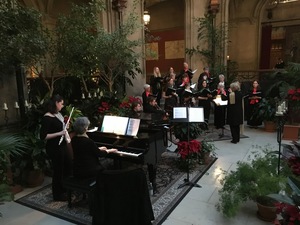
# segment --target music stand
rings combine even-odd
[[[196,122],[201,123],[199,122],[204,122],[204,112],[203,107],[174,107],[173,110],[173,121],[176,122],[182,122],[187,123],[187,131],[188,151],[188,156],[187,161],[188,159],[187,168],[187,176],[185,180],[184,178],[184,183],[178,186],[180,187],[177,188],[181,188],[185,186],[200,187],[198,188],[202,187],[200,185],[190,181],[190,177],[189,179],[190,173],[190,146],[190,123],[192,122]]]

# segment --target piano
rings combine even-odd
[[[148,168],[149,179],[153,186],[154,191],[157,191],[156,186],[156,170],[157,164],[161,158],[161,154],[166,150],[166,146],[164,138],[164,133],[163,129],[157,128],[145,128],[140,128],[140,129],[136,137],[119,135],[114,134],[110,133],[105,133],[98,131],[92,132],[88,132],[88,135],[99,147],[104,146],[108,148],[114,148],[118,149],[118,152],[108,154],[107,157],[114,159],[114,163],[116,168],[121,169],[122,165],[122,161],[126,161],[131,162],[137,164],[147,164]]]

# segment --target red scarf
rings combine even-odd
[[[217,95],[224,94],[222,95],[227,96],[226,91],[225,90],[221,91],[219,88],[217,91]]]
[[[255,104],[259,102],[259,100],[257,99],[251,99],[250,102],[250,104]],[[255,94],[257,93],[257,90],[255,89],[254,88],[252,93]]]

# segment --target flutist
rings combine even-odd
[[[65,129],[64,118],[60,112],[64,105],[64,101],[62,97],[58,95],[54,95],[49,101],[47,105],[47,111],[43,117],[41,123],[40,137],[42,140],[46,140],[46,151],[50,158],[52,162],[53,171],[52,182],[52,193],[54,201],[66,201],[67,199],[65,191],[63,188],[62,182],[63,178],[71,175],[71,157],[69,153],[68,155],[67,143],[64,137],[60,145],[59,144],[61,137],[67,135],[67,130]]]

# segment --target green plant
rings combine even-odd
[[[201,152],[205,153],[209,153],[213,155],[217,154],[215,152],[217,149],[212,140],[211,141],[206,139],[205,139],[201,141]]]
[[[50,167],[50,163],[45,147],[45,142],[39,138],[39,136],[40,126],[34,131],[36,132],[24,132],[24,139],[26,143],[30,146],[24,149],[24,153],[20,159],[16,161],[18,167],[21,169],[34,170],[40,170],[44,171],[45,169]]]
[[[202,130],[199,123],[189,123],[189,124],[182,122],[184,123],[175,123],[173,127],[173,130],[175,137],[181,141],[186,141],[196,139],[201,134]],[[188,136],[189,133],[189,138]]]
[[[18,66],[21,64],[27,66],[37,62],[40,57],[43,57],[46,52],[47,48],[47,43],[43,36],[44,34],[41,21],[41,14],[37,11],[33,9],[21,6],[18,1],[14,0],[6,0],[0,3],[0,53],[0,63],[1,73],[5,74],[7,70],[14,66]]]
[[[282,162],[279,176],[278,174],[278,156],[269,145],[268,145],[263,148],[258,146],[258,151],[254,152],[252,157],[250,155],[247,162],[238,161],[237,169],[226,174],[220,183],[224,186],[219,191],[219,202],[216,206],[218,211],[222,212],[227,217],[232,217],[236,215],[242,203],[246,202],[248,200],[256,201],[257,198],[261,196],[265,196],[272,193],[277,193],[285,188],[287,177],[292,174],[286,163]]]
[[[209,66],[212,74],[217,74],[224,73],[226,70],[223,63],[223,57],[224,43],[226,43],[228,38],[227,38],[225,30],[226,30],[226,24],[215,25],[215,19],[216,21],[215,15],[211,14],[207,14],[202,18],[195,18],[195,22],[198,27],[198,31],[197,29],[198,35],[197,37],[198,41],[198,45],[190,49],[186,49],[186,53],[190,55],[196,54],[201,56],[203,61]]]
[[[13,199],[13,195],[10,191],[9,186],[10,182],[12,182],[11,178],[8,177],[8,170],[11,164],[10,159],[11,156],[19,156],[22,154],[23,150],[27,146],[24,140],[20,134],[0,134],[0,203],[4,201],[9,201]],[[1,217],[1,212],[0,215]]]
[[[252,117],[259,119],[263,121],[273,121],[275,120],[276,108],[276,99],[272,98],[262,98],[262,100],[258,103],[258,107],[255,108],[253,113]]]
[[[124,87],[125,83],[132,85],[131,78],[134,79],[137,75],[141,73],[139,58],[141,57],[141,53],[134,50],[137,47],[141,47],[143,44],[142,40],[134,40],[127,38],[135,33],[142,25],[137,21],[139,20],[135,13],[136,8],[126,16],[126,20],[124,19],[115,30],[108,32],[102,25],[98,16],[104,8],[104,1],[92,1],[88,4],[76,5],[72,6],[70,14],[66,16],[60,16],[57,23],[56,34],[58,43],[57,54],[57,61],[66,74],[80,77],[84,87],[84,91],[88,92],[85,82],[86,79],[92,78],[91,74],[99,77],[100,83],[110,92],[116,92],[124,94]],[[135,0],[135,6],[138,4]]]

